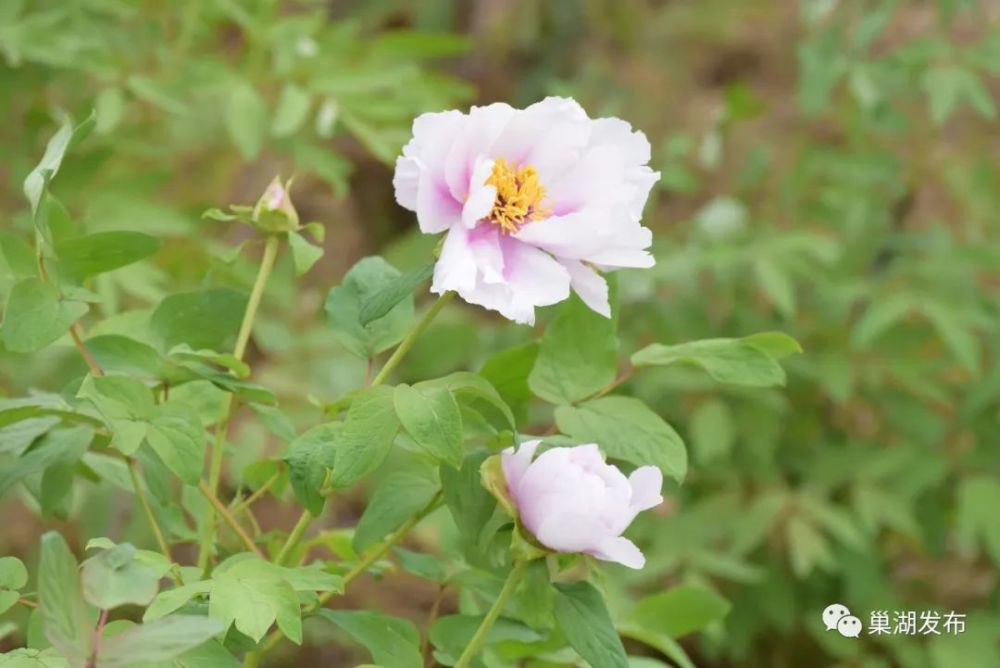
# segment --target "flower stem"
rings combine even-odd
[[[246,350],[266,283],[275,265],[280,240],[277,235],[269,235],[266,240],[260,266],[248,300],[241,326],[238,332],[233,354],[238,360],[242,360]],[[225,442],[235,402],[233,393],[229,393],[226,397],[222,414],[216,426],[215,439],[211,452],[207,498],[211,501],[216,498],[221,476]],[[207,570],[215,539],[217,525],[214,512],[206,518],[201,538],[198,565],[203,572]],[[216,509],[226,509],[220,504]]]
[[[527,566],[527,562],[516,562],[496,600],[485,616],[482,622],[459,659],[453,668],[467,668],[478,653],[492,627],[500,615],[508,600],[516,588]]]
[[[419,336],[430,324],[441,310],[454,296],[455,292],[446,292],[437,299],[425,313],[397,347],[371,383],[372,387],[381,385],[406,355]]]

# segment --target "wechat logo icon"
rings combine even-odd
[[[851,615],[850,610],[845,606],[841,604],[831,604],[826,607],[822,614],[822,620],[827,631],[834,630],[838,631],[842,636],[850,638],[856,638],[860,636],[862,629],[862,625],[861,621],[858,617]]]

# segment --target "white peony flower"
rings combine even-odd
[[[520,517],[521,524],[543,545],[552,550],[562,552],[584,552],[602,560],[615,561],[634,569],[643,568],[646,560],[636,545],[621,535],[639,512],[661,504],[662,473],[656,466],[644,466],[637,469],[627,478],[614,466],[606,464],[596,444],[552,448],[531,462],[540,440],[522,443],[518,451],[508,447],[502,454],[502,465],[508,491]]]
[[[467,115],[457,111],[423,114],[413,122],[413,136],[396,163],[394,183],[397,202],[416,213],[423,233],[447,233],[434,274],[432,292],[456,291],[464,300],[492,309],[515,321],[533,324],[535,308],[567,299],[571,286],[591,309],[610,317],[607,283],[595,270],[653,266],[655,260],[646,250],[651,243],[651,231],[640,224],[641,211],[659,174],[649,169],[650,146],[644,134],[617,118],[590,119],[575,100],[551,97],[520,111],[502,103],[472,108]]]

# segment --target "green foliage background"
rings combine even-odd
[[[20,188],[65,114],[79,121],[95,109],[95,130],[65,161],[53,189],[72,216],[51,226],[55,246],[74,229],[140,231],[161,240],[155,255],[86,280],[92,335],[136,334],[168,294],[204,287],[250,289],[260,254],[252,232],[200,217],[207,208],[254,201],[275,173],[295,174],[294,199],[303,220],[325,225],[325,257],[300,281],[284,256],[267,290],[248,358],[256,381],[274,390],[300,433],[317,422],[324,405],[361,384],[367,370],[321,316],[327,291],[363,255],[381,254],[403,271],[420,267],[434,244],[392,200],[391,165],[416,114],[499,99],[521,106],[548,94],[573,95],[594,115],[620,115],[648,133],[662,180],[645,216],[655,233],[655,269],[620,275],[618,333],[623,349],[772,330],[790,332],[807,351],[787,361],[788,386],[761,391],[720,385],[699,370],[669,367],[639,373],[624,388],[669,421],[688,444],[688,479],[669,490],[667,506],[640,519],[634,531],[650,562],[640,574],[613,572],[611,610],[622,615],[638,596],[669,589],[681,602],[647,601],[645,612],[701,666],[834,666],[931,668],[1000,667],[1000,519],[1000,298],[1000,150],[996,103],[1000,65],[1000,7],[990,0],[606,1],[281,2],[277,0],[158,2],[7,0],[0,7],[0,295],[34,267],[31,214]],[[43,529],[56,526],[79,547],[95,536],[124,536],[141,545],[151,540],[142,516],[122,503],[123,492],[80,479],[70,494],[36,504],[27,493],[4,495],[0,552],[33,560]],[[495,353],[524,343],[529,357],[533,331],[456,304],[445,310],[400,368],[404,382],[480,367]],[[833,601],[845,604],[866,623],[873,610],[955,610],[969,614],[965,635],[843,639],[819,625],[820,610]],[[59,392],[87,369],[66,338],[37,354],[0,352],[0,393]],[[245,410],[237,415],[228,489],[255,488],[270,472],[246,464],[280,454],[278,440]],[[401,574],[352,595],[350,607],[372,606],[421,622],[437,590]],[[346,665],[366,658],[343,634],[316,630],[303,650],[276,655],[291,665]],[[501,360],[493,368],[513,375],[504,393],[526,431],[551,421],[553,408],[531,399],[517,365]],[[362,490],[330,504],[317,545],[337,545],[336,527],[354,523],[367,498]],[[289,491],[262,510],[262,531],[289,528],[295,515]],[[721,620],[715,599],[684,602],[688,586],[714,589],[732,605]],[[414,546],[454,541],[441,521],[418,530]],[[672,660],[636,631],[628,645],[634,654]],[[705,621],[671,618],[670,609],[694,610],[708,605]],[[14,440],[0,441],[0,467],[10,465]],[[219,396],[189,390],[209,411]],[[352,636],[349,617],[332,613],[334,624]]]

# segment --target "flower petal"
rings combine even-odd
[[[503,450],[501,454],[501,461],[508,489],[517,504],[517,491],[521,480],[531,463],[537,448],[542,440],[538,439],[524,442],[516,449],[512,447]]]
[[[588,552],[593,556],[602,560],[616,562],[633,569],[640,569],[644,567],[646,559],[637,546],[627,538],[619,536],[606,538],[598,548]]]
[[[634,470],[628,479],[632,490],[631,506],[637,512],[653,508],[664,501],[661,493],[663,478],[661,470],[655,466],[643,466]]]
[[[612,317],[608,294],[608,285],[605,279],[592,269],[577,260],[567,259],[561,259],[560,263],[566,268],[569,273],[573,290],[577,293],[585,304],[594,311],[608,318]]]
[[[471,182],[467,188],[469,194],[465,202],[462,213],[462,221],[466,228],[474,228],[478,222],[489,214],[496,199],[496,187],[492,185],[485,185],[492,172],[494,161],[487,159],[479,159],[472,173]]]
[[[445,166],[445,179],[454,198],[460,202],[470,196],[470,192],[477,183],[483,183],[474,179],[473,172],[478,160],[495,158],[490,152],[494,142],[516,110],[504,103],[495,103],[484,107],[472,107],[464,124],[456,134],[449,150]]]

